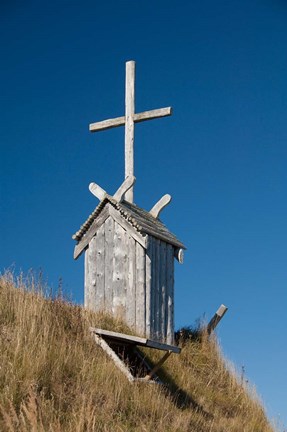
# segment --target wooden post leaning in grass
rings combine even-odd
[[[210,321],[207,327],[207,333],[210,334],[216,327],[227,311],[229,309],[224,305],[222,304],[217,311]]]

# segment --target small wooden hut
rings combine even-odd
[[[74,236],[78,243],[75,249],[74,258],[77,259],[85,250],[85,306],[96,311],[103,310],[123,319],[140,334],[162,342],[172,343],[174,331],[174,258],[181,259],[181,250],[184,246],[165,226],[161,221],[148,212],[127,201],[119,202],[107,195],[100,203],[82,227]]]
[[[125,181],[112,197],[96,183],[90,183],[90,190],[101,202],[73,237],[77,242],[74,253],[75,260],[84,252],[85,256],[85,306],[96,311],[105,311],[124,320],[140,335],[162,342],[173,343],[174,339],[174,258],[182,262],[184,245],[166,227],[159,219],[160,211],[172,200],[169,195],[164,195],[149,212],[142,209],[133,203],[133,187],[135,180],[133,173],[134,129],[135,122],[171,115],[171,107],[134,114],[134,82],[135,62],[126,62],[126,115],[122,117],[91,124],[89,130],[93,132],[123,125],[126,129],[125,140]]]

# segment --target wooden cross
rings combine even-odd
[[[125,178],[134,177],[134,123],[153,119],[168,116],[172,114],[172,108],[170,107],[147,111],[140,113],[135,113],[135,61],[126,62],[126,74],[125,97],[125,116],[110,119],[90,124],[88,129],[92,132],[95,132],[120,126],[125,125]],[[125,194],[125,199],[132,203],[133,201],[133,185]]]

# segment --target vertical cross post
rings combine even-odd
[[[126,63],[126,67],[125,104],[125,166],[125,179],[129,176],[134,177],[134,124],[135,102],[135,61],[130,61]],[[125,193],[125,199],[130,202],[133,203],[133,186]]]

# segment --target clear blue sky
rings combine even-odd
[[[131,59],[137,62],[136,93],[137,112],[171,105],[175,109],[172,117],[136,125],[135,202],[148,210],[165,192],[173,195],[173,202],[163,211],[162,220],[187,246],[184,266],[176,266],[176,327],[192,324],[205,314],[208,320],[222,302],[230,308],[218,331],[225,355],[240,368],[244,365],[248,379],[255,384],[266,405],[269,416],[279,418],[287,425],[287,345],[286,341],[287,235],[287,3],[283,0],[231,0],[155,1],[131,0],[83,1],[52,0],[48,2],[3,0],[0,6],[0,33],[1,55],[0,81],[1,203],[1,270],[14,264],[16,271],[42,268],[49,284],[56,288],[62,276],[64,289],[79,303],[83,298],[83,258],[74,263],[72,235],[96,206],[98,201],[88,191],[88,184],[93,180],[113,194],[124,178],[124,129],[89,134],[89,122],[124,115],[124,62]]]

